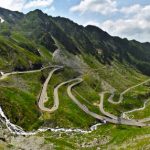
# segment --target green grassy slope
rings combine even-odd
[[[3,36],[0,36],[0,44],[1,52],[0,50],[1,56],[1,61],[0,66],[1,70],[9,71],[12,70],[28,70],[32,68],[37,68],[41,66],[41,62],[40,58],[36,55],[35,55],[31,52],[30,52],[23,48],[19,46],[14,42],[10,39]]]
[[[41,90],[42,84],[42,74],[40,73],[28,73],[30,74],[15,75],[9,76],[11,77],[4,79],[6,80],[1,81],[0,86],[0,96],[1,94],[0,101],[1,105],[8,118],[14,123],[21,126],[22,127],[27,130],[31,130],[35,128],[38,128],[41,124],[42,123],[39,118],[40,116],[40,112],[37,105],[37,101]]]
[[[45,139],[45,143],[52,143],[55,145],[55,149],[59,150],[61,149],[65,150],[66,149],[71,149],[76,150],[74,149],[89,150],[95,150],[99,148],[102,149],[120,150],[124,150],[128,149],[131,150],[135,150],[149,147],[149,137],[150,128],[145,128],[129,127],[121,125],[122,126],[108,125],[105,125],[101,126],[95,131],[89,134],[67,134],[61,133],[58,139],[57,134],[58,133],[50,133],[44,134]]]

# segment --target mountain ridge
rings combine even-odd
[[[3,36],[11,39],[14,33],[18,33],[26,39],[28,39],[34,43],[36,42],[35,47],[42,45],[52,53],[58,48],[66,51],[75,55],[84,55],[84,53],[95,56],[96,59],[102,63],[111,65],[114,60],[118,60],[118,61],[123,63],[124,61],[136,68],[145,74],[150,75],[150,46],[149,42],[143,43],[133,40],[123,39],[119,37],[114,37],[110,35],[106,32],[102,30],[98,27],[91,25],[84,27],[75,23],[69,19],[61,17],[55,17],[49,16],[41,11],[42,10],[37,9],[26,14],[11,11],[1,8],[0,15],[8,11],[5,15],[6,19],[4,17],[5,22],[0,25],[4,31]],[[14,14],[11,21],[10,13]]]
[[[99,29],[107,34],[112,37],[116,37],[117,38],[118,37],[122,39],[127,39],[129,41],[133,41],[138,42],[142,44],[142,43],[144,44],[148,43],[146,44],[150,44],[150,42],[149,41],[145,42],[141,42],[137,40],[134,39],[130,40],[126,37],[122,38],[118,36],[113,36],[111,35],[107,32],[103,30],[99,27],[95,25],[90,24],[85,26],[79,24],[68,18],[60,16],[53,17],[55,19],[59,18],[68,20],[69,21],[79,26],[84,28],[91,27],[95,27]],[[12,12],[18,14],[20,14],[20,17],[22,15],[23,16],[29,14],[33,12],[37,12],[45,14],[50,17],[52,17],[51,15],[48,15],[41,10],[40,9],[36,9],[31,11],[27,13],[26,14],[20,11],[14,11],[1,7],[0,6],[0,13],[3,14],[1,12],[4,11],[12,13]]]

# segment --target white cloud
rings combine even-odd
[[[53,0],[34,0],[32,1],[31,1],[27,3],[26,4],[24,7],[26,9],[34,8],[39,7],[47,7],[51,6],[51,5],[53,2]]]
[[[140,12],[142,6],[138,4],[133,5],[128,7],[124,7],[120,9],[120,13],[121,12],[125,14],[134,14]]]
[[[150,5],[144,6],[143,7],[139,5],[135,5],[133,6],[124,8],[120,10],[123,13],[127,14],[128,16],[127,18],[123,18],[115,20],[107,20],[102,23],[100,23],[94,22],[94,24],[99,26],[101,28],[111,34],[111,35],[123,37],[126,37],[130,39],[135,39],[144,42],[148,41],[150,42]],[[135,9],[130,9],[133,8]]]
[[[25,3],[25,1],[23,0],[0,0],[0,7],[2,7],[8,9],[17,11],[21,11]]]
[[[53,2],[53,0],[34,0],[30,1],[26,0],[0,0],[0,7],[1,7],[12,10],[17,11],[22,11],[28,9],[36,8],[39,7],[46,8],[51,6]]]
[[[49,14],[55,11],[57,9],[53,6],[49,7],[51,8],[45,8],[43,11],[44,13]]]
[[[116,12],[117,10],[117,5],[116,0],[81,0],[79,4],[70,8],[70,11],[75,12],[79,12],[84,13],[88,11],[101,13],[101,14],[105,15],[109,13]]]
[[[117,17],[118,18],[113,18],[100,23],[97,21],[92,21],[94,20],[89,21],[83,25],[87,25],[89,24],[98,26],[112,35],[124,37],[126,37],[130,39],[135,39],[143,42],[148,41],[150,41],[150,5],[147,5],[143,6],[139,4],[136,4],[126,7],[119,8],[117,0],[81,0],[79,4],[70,8],[70,11],[75,12],[85,13],[86,12],[97,12],[103,15],[106,15],[114,13]],[[116,14],[119,13],[119,15]]]

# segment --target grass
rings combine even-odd
[[[150,102],[148,102],[144,110],[136,111],[128,114],[128,116],[134,116],[135,119],[141,119],[150,117]]]
[[[36,105],[36,99],[31,95],[18,89],[14,88],[9,88],[11,87],[5,88],[7,87],[1,87],[0,90],[1,97],[0,99],[1,105],[4,111],[8,117],[11,121],[11,122],[15,123],[20,126],[27,130],[34,128],[36,128],[38,124],[41,124],[40,120],[38,120],[40,114]]]
[[[89,85],[88,84],[85,80],[84,82],[83,82],[79,85],[74,88],[72,93],[73,93],[74,96],[83,104],[91,111],[92,111],[98,114],[100,113],[99,108],[100,98],[97,92]]]
[[[10,71],[16,69],[14,68],[25,69],[23,70],[28,69],[31,67],[31,63],[33,65],[37,64],[41,64],[41,60],[40,57],[36,55],[24,48],[16,44],[15,42],[8,38],[1,36],[0,35],[0,40],[1,54],[1,58],[2,60],[0,64],[0,68],[5,71]]]
[[[45,143],[52,143],[55,145],[55,149],[57,150],[61,149],[63,150],[68,149],[72,149],[91,150],[95,150],[99,147],[101,149],[113,149],[111,150],[120,149],[124,150],[129,149],[134,149],[132,150],[142,149],[142,147],[146,147],[146,145],[149,145],[149,138],[145,136],[148,135],[149,135],[150,129],[149,127],[142,128],[136,127],[127,126],[123,125],[117,125],[106,124],[108,125],[103,125],[101,126],[95,131],[89,134],[81,134],[75,133],[73,134],[59,133],[59,137],[58,138],[58,133],[49,132],[45,133],[41,133],[43,134],[39,136],[45,136]],[[85,147],[81,146],[83,145],[87,146]]]
[[[131,110],[142,107],[145,101],[149,98],[149,94],[150,90],[148,86],[141,85],[141,86],[135,88],[129,91],[124,95],[124,99],[123,99],[122,103],[115,105],[108,102],[108,97],[109,99],[110,94],[107,93],[105,96],[104,106],[105,110],[118,116],[120,116],[122,112],[128,111]],[[114,98],[114,100],[118,101],[119,94],[118,92]],[[136,112],[134,113],[135,117],[140,115],[139,114],[140,112],[136,115]],[[146,109],[145,118],[148,114],[147,110]],[[142,116],[144,117],[144,110]]]
[[[122,65],[122,64],[114,60],[114,61],[111,66],[107,65],[104,65],[97,61],[94,56],[88,55],[85,54],[83,58],[86,63],[91,67],[91,69],[88,73],[88,74],[93,73],[98,76],[101,80],[105,80],[106,81],[112,86],[119,92],[121,92],[127,89],[127,88],[139,83],[147,79],[148,79],[148,77],[143,75],[139,72],[130,66],[129,66],[126,64]]]
[[[38,97],[41,90],[42,84],[41,78],[44,73],[36,72],[38,73],[21,74],[9,76],[8,78],[0,82],[0,96],[1,94],[0,101],[1,105],[8,118],[14,123],[21,126],[22,127],[26,130],[30,130],[38,128],[43,122],[39,119],[40,115],[40,112],[38,107],[37,104]]]

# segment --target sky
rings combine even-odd
[[[95,25],[106,31],[110,34],[114,36],[119,36],[123,38],[134,39],[143,42],[150,42],[150,0],[0,0],[0,7],[1,7],[16,11],[20,11],[26,13],[27,13],[32,10],[39,9],[51,16],[59,16],[69,18],[75,22],[81,25],[85,26],[91,24],[91,25]]]

